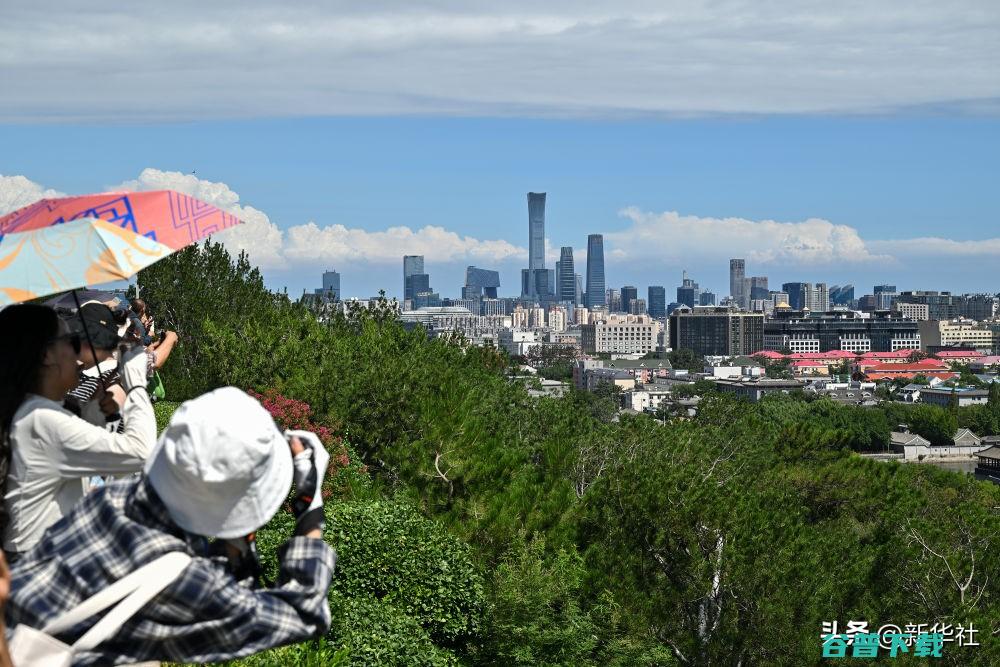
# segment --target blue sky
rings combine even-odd
[[[608,286],[664,284],[671,293],[685,267],[704,287],[726,293],[728,257],[746,257],[749,275],[770,275],[772,285],[794,280],[854,282],[862,295],[876,282],[896,283],[903,289],[999,290],[993,276],[1000,256],[1000,158],[1000,4],[978,0],[890,2],[862,0],[760,3],[749,0],[616,1],[478,2],[277,3],[178,0],[165,9],[141,4],[123,14],[111,0],[95,0],[84,7],[67,0],[48,0],[9,7],[0,26],[0,210],[23,205],[47,192],[77,193],[106,189],[176,188],[228,208],[248,223],[221,238],[230,248],[248,250],[272,286],[298,293],[317,284],[323,268],[338,269],[347,294],[399,293],[402,254],[424,254],[435,289],[456,296],[466,264],[501,270],[502,293],[513,294],[526,259],[526,191],[547,191],[550,262],[563,244],[575,246],[582,267],[587,233],[606,233]]]
[[[321,226],[339,224],[372,232],[401,224],[414,229],[435,224],[478,239],[503,239],[526,248],[526,191],[548,191],[547,234],[551,246],[574,245],[582,265],[586,234],[627,231],[631,221],[618,215],[626,206],[649,212],[676,211],[685,216],[793,222],[818,217],[855,228],[866,241],[940,237],[965,241],[997,236],[1000,124],[994,117],[886,116],[882,117],[775,117],[604,121],[467,118],[316,118],[145,125],[0,125],[0,174],[21,174],[42,185],[69,193],[101,190],[134,178],[146,167],[188,173],[225,184],[282,229],[312,221]],[[748,271],[770,275],[773,283],[797,279],[857,283],[896,282],[913,288],[1000,289],[978,266],[929,272],[925,265],[884,268],[872,264],[751,262]],[[676,284],[683,267],[708,287],[724,292],[730,243],[718,254],[709,246],[688,265],[683,258],[608,258],[608,285]],[[328,262],[343,273],[344,290],[363,296],[381,288],[397,293],[399,268],[394,262]],[[273,266],[266,272],[270,284],[297,292],[314,285],[327,262],[311,259],[288,268]],[[445,294],[456,294],[465,262],[427,260],[434,286]],[[523,261],[499,261],[505,293],[516,289],[517,271]],[[683,243],[665,238],[665,247]]]

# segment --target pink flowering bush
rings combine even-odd
[[[251,390],[247,392],[259,401],[266,410],[271,414],[279,428],[293,430],[304,430],[314,432],[330,454],[330,464],[324,487],[324,498],[328,498],[337,490],[335,480],[341,470],[351,467],[351,458],[347,447],[340,436],[336,435],[331,427],[315,420],[312,408],[308,403],[284,396],[273,389],[268,389],[262,394]],[[361,475],[367,472],[365,466],[355,466]]]

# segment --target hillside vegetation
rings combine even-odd
[[[1000,488],[931,467],[869,461],[851,451],[883,446],[893,416],[816,401],[774,400],[757,406],[714,397],[704,400],[697,419],[660,422],[643,415],[615,419],[611,397],[574,392],[562,398],[530,398],[522,383],[508,381],[505,354],[404,330],[384,308],[358,309],[345,317],[319,313],[265,289],[259,273],[243,258],[230,258],[218,244],[180,251],[141,273],[142,294],[163,326],[177,329],[182,341],[163,373],[169,397],[176,402],[228,383],[271,397],[278,419],[324,426],[339,458],[328,485],[326,538],[338,549],[339,561],[331,593],[332,629],[322,641],[274,650],[239,662],[243,665],[334,664],[409,665],[799,665],[819,662],[823,621],[868,620],[874,630],[886,623],[974,624],[981,647],[945,646],[943,664],[1000,665]],[[258,536],[267,566],[274,569],[274,550],[290,533],[291,517],[282,511]],[[976,419],[997,420],[979,410]]]

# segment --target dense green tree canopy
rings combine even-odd
[[[356,462],[336,474],[366,477],[368,483],[331,483],[326,536],[342,553],[331,594],[334,624],[324,641],[279,649],[242,661],[246,665],[316,664],[799,665],[819,662],[823,621],[976,624],[981,648],[946,646],[943,664],[1000,664],[1000,487],[928,466],[864,460],[853,451],[885,451],[890,430],[903,423],[937,443],[949,439],[961,422],[996,427],[999,398],[977,411],[892,404],[876,410],[819,400],[769,399],[755,405],[719,396],[704,396],[695,419],[663,419],[615,414],[613,392],[536,399],[508,375],[509,361],[502,353],[408,331],[381,309],[322,314],[267,291],[249,264],[212,244],[178,253],[140,274],[141,290],[160,321],[181,333],[180,345],[163,373],[171,400],[182,400],[221,384],[278,392],[311,405],[314,417],[342,436]],[[259,536],[266,564],[273,569],[276,547],[290,532],[290,517],[282,512]]]

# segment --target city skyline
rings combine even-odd
[[[897,283],[916,289],[989,290],[990,268],[1000,256],[995,200],[988,195],[998,175],[996,152],[987,150],[993,136],[1000,140],[1000,124],[990,119],[797,119],[736,123],[720,121],[553,123],[525,120],[308,120],[291,130],[273,121],[246,122],[235,128],[206,124],[181,128],[148,126],[110,130],[98,126],[0,127],[0,137],[10,148],[0,159],[0,207],[10,210],[50,191],[74,193],[112,189],[175,187],[240,214],[249,223],[226,241],[233,251],[247,249],[271,288],[297,293],[316,286],[312,274],[331,265],[342,273],[345,294],[369,294],[382,288],[399,297],[398,256],[422,253],[434,267],[439,286],[459,285],[469,263],[500,271],[505,293],[516,293],[520,270],[528,265],[524,192],[548,191],[546,264],[553,267],[560,247],[571,245],[582,264],[588,232],[604,233],[608,285],[672,284],[685,267],[717,295],[729,291],[725,263],[732,257],[745,257],[750,275],[769,275],[773,285],[789,281],[868,284]],[[402,172],[381,170],[378,160],[356,162],[377,135],[391,142]],[[306,133],[321,151],[326,141],[343,139],[343,160],[315,156],[317,169],[302,170]],[[114,142],[120,159],[75,170],[72,165],[106,142]],[[263,160],[217,158],[252,134]],[[514,155],[530,142],[546,147],[546,158],[525,167]],[[739,153],[756,151],[768,143],[763,162],[751,172],[732,162]],[[823,169],[838,168],[838,184],[857,195],[844,199],[827,187]],[[636,156],[605,147],[631,144],[641,135],[651,149]],[[58,160],[42,160],[36,145],[59,141]],[[497,165],[491,172],[458,174],[459,164]],[[675,169],[654,159],[665,151],[685,155]],[[716,178],[734,183],[720,198],[710,185]],[[592,154],[572,152],[570,141],[593,147]],[[474,158],[463,144],[477,141],[482,149]],[[619,166],[614,173],[596,168],[598,160]],[[787,139],[802,148],[794,155],[782,147]],[[504,143],[485,138],[491,130],[508,139]],[[466,187],[456,191],[446,183],[455,179]],[[443,146],[429,146],[433,138],[445,137]]]

